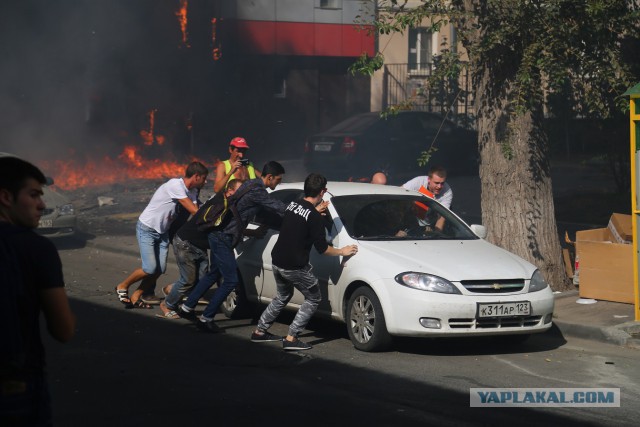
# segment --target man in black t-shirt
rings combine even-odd
[[[326,206],[329,202],[321,202],[327,190],[326,185],[327,181],[324,176],[313,173],[306,178],[304,185],[304,199],[298,202],[291,202],[286,209],[278,239],[272,251],[272,264],[277,287],[277,294],[261,316],[256,330],[252,333],[251,340],[255,342],[282,341],[284,350],[291,351],[311,349],[311,345],[298,340],[298,334],[303,331],[312,316],[315,312],[321,299],[321,295],[317,278],[311,273],[312,267],[309,263],[309,253],[313,245],[320,254],[331,256],[354,256],[357,252],[357,245],[350,245],[337,249],[327,244],[325,236],[324,221],[317,209],[318,205],[322,203]],[[285,339],[267,332],[281,311],[293,296],[294,287],[304,295],[304,301],[289,328],[289,332]]]
[[[0,331],[0,425],[51,425],[50,401],[45,373],[45,355],[40,332],[40,311],[44,314],[47,328],[51,336],[62,343],[71,339],[75,332],[75,317],[71,311],[64,287],[62,267],[58,252],[51,241],[33,231],[37,226],[45,208],[42,198],[42,186],[46,181],[41,171],[30,163],[6,153],[0,153],[0,283],[2,287],[0,294],[0,320],[2,324]]]

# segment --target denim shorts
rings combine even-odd
[[[142,270],[148,274],[163,274],[166,270],[169,244],[169,237],[168,233],[160,233],[138,221],[136,227],[136,234],[139,245],[142,263]]]

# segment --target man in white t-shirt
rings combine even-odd
[[[453,198],[453,192],[450,186],[446,182],[447,173],[445,168],[441,166],[435,166],[431,168],[426,176],[419,176],[412,179],[401,186],[404,188],[421,192],[424,194],[434,198],[441,204],[447,208],[450,209]],[[444,223],[444,218],[440,217],[436,222],[435,227],[442,230]]]
[[[148,302],[157,303],[155,296],[151,297],[155,301],[145,301],[142,294],[153,294],[157,278],[166,271],[169,242],[169,228],[176,216],[176,209],[178,204],[192,215],[197,211],[199,190],[204,186],[209,171],[201,162],[192,162],[187,166],[184,178],[174,178],[161,185],[155,192],[147,206],[139,217],[136,227],[136,234],[140,249],[142,263],[142,267],[136,270],[122,282],[116,286],[116,292],[120,301],[128,308],[151,308]],[[141,281],[139,286],[129,298],[128,288],[137,281]]]

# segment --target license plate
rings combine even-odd
[[[328,144],[316,144],[314,147],[314,151],[328,152],[331,151],[332,145]]]
[[[51,228],[53,225],[53,220],[49,219],[45,219],[47,220],[40,220],[38,226],[38,227],[43,228]]]
[[[478,311],[477,318],[498,317],[527,316],[531,314],[531,305],[529,301],[522,301],[524,302],[500,303],[478,303]]]

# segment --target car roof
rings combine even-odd
[[[381,194],[398,195],[417,194],[417,192],[396,186],[388,185],[381,185],[366,183],[347,182],[337,181],[329,181],[326,186],[329,193],[333,196],[360,195],[367,194]],[[277,187],[275,191],[285,190],[290,189],[303,190],[304,186],[304,182],[293,182],[291,183],[282,183]]]

